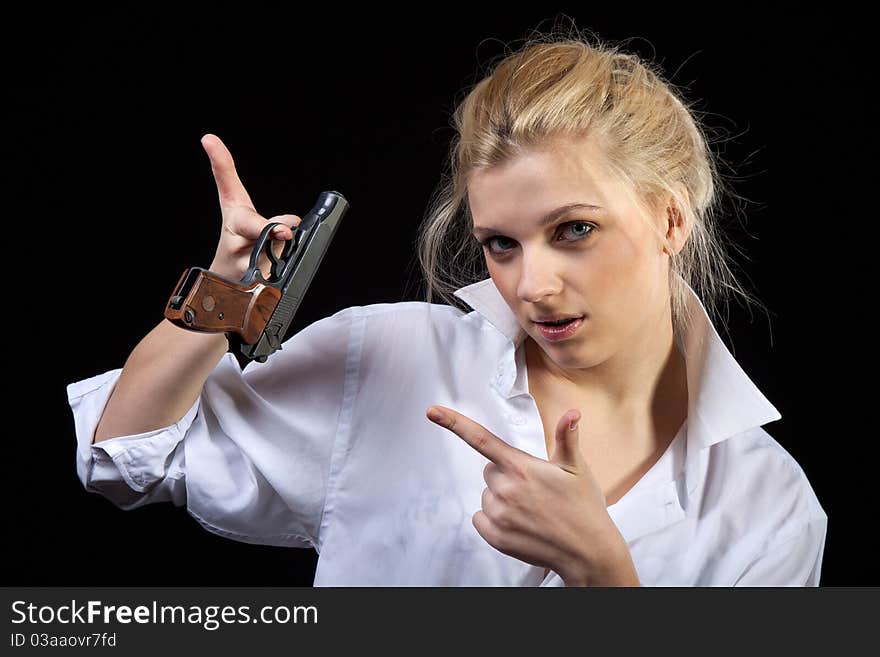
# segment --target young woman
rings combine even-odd
[[[239,541],[316,549],[320,555],[314,585],[526,586],[531,585],[818,585],[828,520],[802,469],[761,426],[782,417],[734,360],[708,317],[726,290],[742,291],[728,268],[713,218],[721,181],[701,128],[678,93],[647,64],[616,47],[580,38],[543,35],[501,60],[454,111],[456,133],[447,176],[420,230],[420,259],[428,286],[427,301],[349,307],[314,323],[289,339],[266,363],[251,362],[241,371],[223,334],[191,333],[163,320],[134,350],[123,367],[67,386],[78,438],[78,473],[87,490],[103,494],[124,510],[161,500],[184,506],[207,530]],[[222,141],[208,134],[202,139],[217,183],[224,226],[211,270],[237,280],[245,269],[253,243],[268,220],[298,224],[295,214],[267,219],[257,214]]]

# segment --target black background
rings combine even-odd
[[[747,287],[772,311],[769,316],[732,304],[726,338],[743,367],[784,417],[766,428],[802,465],[830,520],[821,585],[880,585],[877,489],[870,472],[877,458],[875,325],[869,322],[874,289],[876,134],[868,122],[875,66],[860,26],[869,22],[852,10],[821,11],[791,6],[613,3],[611,9],[584,3],[515,10],[508,5],[416,5],[404,10],[350,10],[331,3],[217,4],[185,9],[124,2],[111,10],[40,8],[6,19],[4,29],[4,184],[8,302],[3,340],[7,522],[2,577],[6,585],[311,585],[316,557],[311,551],[247,545],[206,533],[184,510],[164,503],[124,513],[102,497],[85,493],[75,471],[75,438],[65,388],[70,383],[121,366],[138,341],[161,320],[164,305],[183,268],[211,263],[220,227],[214,180],[198,139],[213,131],[230,147],[245,186],[262,214],[305,213],[322,189],[344,192],[352,206],[293,324],[292,332],[347,306],[420,298],[412,256],[416,230],[443,168],[450,138],[449,115],[462,90],[480,79],[481,66],[530,32],[570,20],[653,61],[706,113],[742,201],[729,206],[728,235],[746,255],[734,255]]]

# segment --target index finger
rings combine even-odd
[[[496,464],[503,469],[513,464],[524,452],[510,445],[470,418],[455,411],[441,406],[432,406],[428,413],[428,418],[456,434],[478,452]],[[432,416],[432,409],[440,410],[443,416],[441,420],[435,420]]]
[[[215,134],[205,134],[200,141],[210,160],[218,192],[221,207],[246,206],[254,210],[252,201],[237,173],[232,156],[226,146]]]

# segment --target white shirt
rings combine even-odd
[[[541,416],[529,390],[523,343],[526,334],[490,278],[454,292],[473,312],[419,301],[352,306],[311,324],[287,340],[265,363],[249,362],[242,371],[232,352],[225,354],[207,380],[200,396],[179,422],[168,427],[90,444],[97,424],[122,370],[118,369],[67,385],[77,436],[77,472],[87,491],[100,493],[125,510],[160,501],[181,505],[209,532],[243,542],[292,547],[314,547],[319,555],[314,586],[565,586],[560,576],[497,551],[476,532],[471,517],[481,506],[486,459],[456,435],[426,419],[425,410],[434,403],[462,412],[513,446],[548,460]],[[688,418],[663,456],[608,512],[628,544],[641,584],[647,586],[818,585],[828,519],[803,471],[789,453],[761,427],[782,417],[733,359],[691,289],[696,320],[687,335],[674,337],[687,363]]]

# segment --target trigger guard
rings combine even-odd
[[[292,252],[298,236],[295,227],[291,228],[282,222],[271,222],[264,227],[260,237],[262,250],[265,252],[271,264],[271,281],[266,280],[257,268],[257,273],[262,281],[270,284],[278,281],[280,276],[283,271],[287,261]],[[271,231],[278,225],[292,229],[293,237],[289,240],[277,240],[271,235]],[[279,257],[274,254],[273,247],[274,241],[283,241],[285,244]]]

